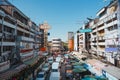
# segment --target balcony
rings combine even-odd
[[[98,40],[105,40],[105,37],[104,36],[100,36],[99,35]]]
[[[105,42],[99,42],[98,45],[105,45]]]
[[[15,30],[16,26],[12,24],[5,21],[4,20],[3,24],[7,26],[7,27],[14,28]],[[1,21],[0,19],[0,24],[2,24],[2,19]]]
[[[106,20],[110,20],[116,17],[116,13],[118,12],[114,12],[113,14],[109,15],[106,19]]]
[[[61,43],[61,41],[52,41],[53,45],[55,43]]]
[[[101,30],[105,29],[105,26],[102,26],[98,28],[98,31]]]
[[[29,29],[29,26],[28,26],[20,21],[18,20],[17,19],[17,24],[18,24],[23,27],[27,29]]]
[[[19,41],[23,40],[22,41],[34,42],[34,40],[35,39],[22,36],[19,36],[18,39]]]
[[[31,32],[35,33],[36,31],[32,28],[30,28]]]
[[[97,26],[101,25],[105,22],[102,20],[101,20],[97,23]]]
[[[116,20],[114,21],[113,21],[105,25],[104,27],[107,28],[114,25],[118,23],[118,21]]]
[[[15,42],[2,42],[2,45],[5,46],[15,46],[16,45]]]
[[[20,53],[21,59],[22,61],[26,61],[34,57],[34,54],[32,50],[31,52],[26,53],[28,52],[25,53],[25,54]]]
[[[96,29],[92,31],[92,33],[97,32],[97,29]]]
[[[19,27],[17,27],[17,31],[18,30],[25,33],[29,34],[30,32],[26,30]]]
[[[5,12],[1,10],[0,11],[0,15],[2,16],[6,16]]]

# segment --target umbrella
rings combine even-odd
[[[79,73],[87,71],[86,69],[82,68],[77,68],[73,69],[74,74],[75,73]]]
[[[85,78],[81,79],[83,80],[97,80],[97,79],[89,77]]]
[[[82,80],[97,80],[95,77],[90,75],[86,75]]]
[[[75,65],[75,66],[72,67],[75,68],[79,68],[84,69],[84,67],[79,65]]]
[[[74,60],[69,61],[72,63],[73,63],[77,62]]]
[[[83,65],[83,63],[77,62],[76,62],[71,65]]]

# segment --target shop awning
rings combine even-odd
[[[83,68],[77,68],[73,69],[73,72],[76,73],[81,73],[87,71],[87,69]]]
[[[118,49],[116,48],[105,48],[105,51],[108,52],[117,52]]]

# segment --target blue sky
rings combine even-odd
[[[104,0],[8,0],[19,9],[33,21],[38,25],[44,22],[46,20],[51,27],[52,28],[48,31],[50,32],[50,36],[47,38],[50,40],[55,37],[60,38],[64,41],[67,41],[67,33],[70,31],[76,32],[87,19],[85,18],[89,17],[92,18],[96,17],[96,13],[103,7],[109,3],[109,0],[107,0],[105,3]]]

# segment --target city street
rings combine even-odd
[[[0,80],[120,80],[120,0],[0,0]]]

